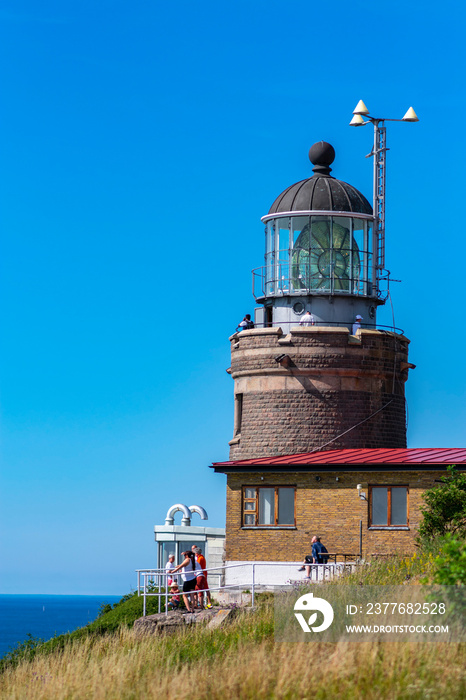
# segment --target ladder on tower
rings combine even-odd
[[[377,275],[378,281],[382,276],[385,265],[385,199],[386,177],[386,154],[387,150],[386,143],[386,127],[377,123],[374,132],[374,147],[372,155],[374,156],[374,180],[373,207],[375,220],[376,242],[377,247],[376,254],[376,263]]]

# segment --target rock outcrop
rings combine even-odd
[[[217,627],[223,624],[233,616],[234,609],[214,608],[209,610],[201,610],[191,614],[178,611],[169,611],[168,614],[163,613],[159,613],[142,617],[136,620],[133,627],[135,632],[139,635],[162,635],[171,634],[180,629],[183,629],[190,625],[204,623],[211,627]]]

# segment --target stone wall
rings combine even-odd
[[[421,515],[422,493],[435,485],[435,480],[444,475],[445,471],[418,471],[366,472],[321,471],[294,473],[291,469],[288,473],[273,474],[268,472],[249,474],[229,474],[227,481],[226,551],[225,559],[229,561],[299,561],[310,552],[310,541],[314,533],[321,537],[329,552],[336,553],[359,554],[359,524],[362,519],[363,554],[385,554],[393,552],[411,553],[415,552],[415,539]],[[278,485],[296,485],[296,528],[242,528],[242,486],[273,486]],[[409,490],[408,501],[409,529],[394,529],[369,528],[369,503],[358,497],[357,484],[362,484],[367,496],[369,485],[407,485]]]
[[[230,453],[231,460],[307,452],[332,440],[327,449],[352,448],[387,448],[406,447],[406,432],[404,386],[408,373],[408,339],[401,335],[379,331],[361,330],[353,337],[346,328],[296,327],[285,336],[280,328],[256,329],[235,334],[231,338],[231,374],[235,382],[235,396],[242,396],[242,416],[237,415]],[[286,357],[280,364],[275,360],[282,355]]]

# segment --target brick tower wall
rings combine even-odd
[[[361,329],[355,337],[345,328],[311,327],[296,327],[285,336],[280,328],[255,329],[235,334],[231,337],[231,374],[235,383],[235,419],[234,436],[230,443],[230,459],[234,460],[308,452],[333,440],[325,449],[362,448],[406,448],[406,427],[404,386],[408,373],[408,338],[394,333]],[[282,355],[288,356],[287,366],[277,363],[276,358]],[[349,430],[362,421],[361,425]]]

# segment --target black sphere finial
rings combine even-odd
[[[335,151],[332,145],[324,141],[319,141],[310,148],[309,155],[309,159],[314,166],[313,171],[316,174],[323,176],[329,176],[332,169],[329,167],[333,162],[335,158]]]

